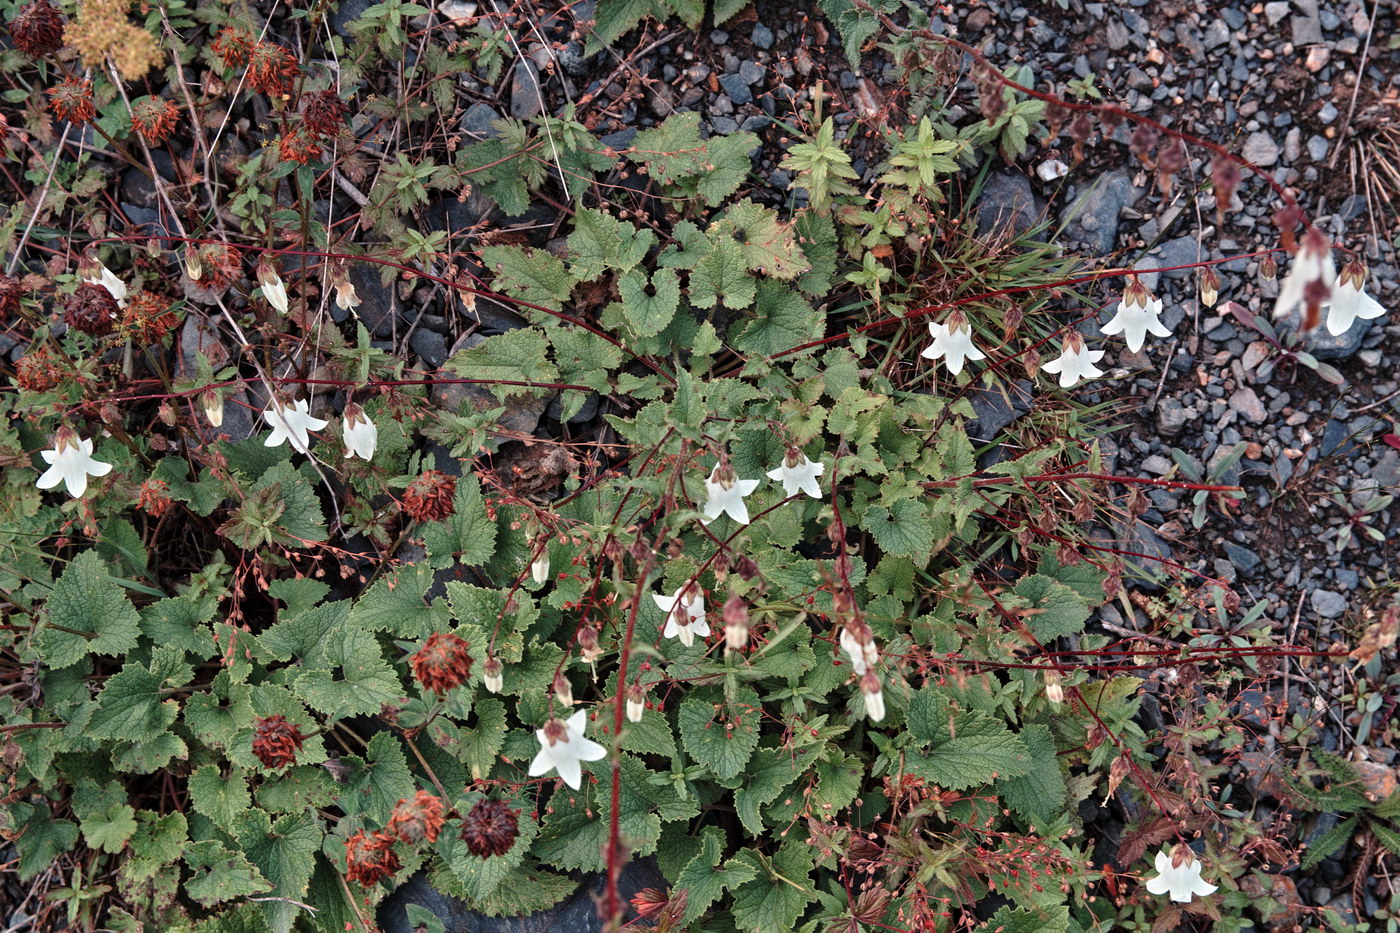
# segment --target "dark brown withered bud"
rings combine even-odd
[[[14,277],[0,273],[0,324],[8,323],[10,318],[20,310],[20,301],[23,291],[20,280]]]
[[[1215,191],[1217,218],[1222,218],[1229,205],[1235,190],[1242,180],[1242,174],[1239,166],[1235,160],[1226,154],[1220,153],[1212,160],[1211,175]]]
[[[1151,167],[1151,155],[1157,144],[1160,134],[1156,128],[1146,124],[1138,124],[1130,136],[1129,143],[1129,150],[1145,167]]]
[[[64,25],[58,10],[47,0],[31,0],[18,11],[10,26],[10,31],[17,49],[32,57],[38,58],[58,50],[63,44]]]
[[[1170,194],[1173,178],[1184,169],[1187,163],[1187,154],[1184,146],[1179,138],[1174,138],[1168,143],[1162,147],[1158,154],[1157,163],[1157,171],[1159,188],[1164,195]]]
[[[103,285],[85,282],[80,285],[65,303],[65,321],[70,327],[94,337],[107,336],[115,328],[119,307],[115,297]]]
[[[321,136],[334,136],[345,125],[349,108],[333,89],[304,95],[305,105],[302,112],[303,124],[306,129]]]
[[[746,582],[752,581],[760,575],[760,571],[756,562],[750,557],[746,555],[739,558],[735,565],[735,572],[740,578]]]
[[[472,854],[482,858],[505,855],[511,850],[518,836],[518,814],[504,800],[484,799],[475,803],[462,820],[460,836]]]

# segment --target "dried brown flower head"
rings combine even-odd
[[[306,164],[321,157],[323,153],[323,149],[316,139],[302,128],[291,128],[280,136],[278,140],[279,157],[280,161]]]
[[[302,111],[303,124],[309,132],[322,136],[334,136],[345,124],[349,108],[333,89],[304,95],[305,104]]]
[[[444,806],[442,800],[429,792],[419,789],[412,799],[399,799],[386,828],[386,832],[407,843],[415,844],[423,840],[432,843],[436,841],[444,821]]]
[[[47,0],[31,0],[19,10],[9,27],[16,48],[28,55],[38,58],[58,50],[63,44],[63,22],[57,9]]]
[[[64,35],[67,42],[80,53],[84,66],[100,68],[108,57],[124,79],[137,82],[165,59],[153,33],[130,22],[128,16],[132,0],[85,0],[79,5],[77,19],[67,25]]]
[[[366,887],[370,887],[385,879],[391,878],[401,867],[400,859],[393,849],[394,837],[383,832],[376,832],[367,836],[363,830],[346,839],[347,879]]]
[[[254,39],[247,31],[236,27],[223,27],[211,45],[211,49],[222,61],[227,68],[238,68],[244,66],[248,61],[254,46]]]
[[[20,311],[20,298],[25,293],[20,279],[0,273],[0,323],[7,323],[11,317]]]
[[[402,502],[404,511],[415,520],[421,522],[441,520],[453,514],[455,507],[454,500],[456,477],[438,470],[428,470],[410,484],[405,491]]]
[[[482,799],[475,804],[463,818],[460,836],[471,853],[483,858],[506,855],[513,846],[518,835],[518,814],[505,801],[494,799]]]
[[[163,142],[173,130],[179,118],[179,110],[174,102],[157,97],[144,97],[133,103],[131,110],[132,128],[150,145],[157,145]]]
[[[452,632],[439,632],[430,635],[421,649],[409,659],[416,679],[427,689],[441,695],[466,682],[470,675],[472,659],[469,653],[469,643]]]
[[[66,299],[64,320],[70,327],[94,337],[101,337],[111,333],[115,327],[119,310],[117,301],[106,287],[98,284],[84,282]]]
[[[256,720],[252,745],[253,754],[267,768],[279,768],[294,763],[296,754],[303,746],[304,739],[296,725],[278,713],[274,715]]]
[[[173,502],[169,494],[168,484],[161,480],[153,478],[147,478],[142,484],[138,491],[137,507],[148,514],[158,518],[167,512]]]
[[[121,315],[121,329],[123,333],[139,343],[152,344],[157,343],[179,326],[180,319],[167,298],[142,290],[128,297],[126,306]]]
[[[58,386],[67,375],[67,370],[58,364],[55,354],[46,346],[39,346],[26,353],[16,364],[16,382],[20,388],[34,392],[46,392]]]
[[[89,122],[95,115],[91,83],[85,79],[67,78],[61,83],[45,91],[50,97],[50,109],[61,119],[70,123],[79,124]]]
[[[237,249],[225,244],[213,243],[200,245],[194,254],[200,269],[199,284],[213,291],[219,291],[234,283],[242,274],[241,256]]]
[[[292,52],[286,48],[272,43],[260,42],[249,53],[247,76],[248,84],[256,91],[272,96],[280,96],[290,92],[294,79],[301,74],[300,66]]]

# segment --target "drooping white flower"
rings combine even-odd
[[[861,682],[861,689],[864,699],[867,716],[873,722],[881,722],[885,716],[886,712],[882,689],[879,679],[874,671],[867,671],[863,676]]]
[[[585,737],[586,711],[578,710],[567,721],[552,717],[543,727],[535,731],[541,747],[527,770],[530,777],[539,777],[552,770],[573,790],[579,789],[582,775],[580,762],[600,760],[606,756],[606,749],[601,745]]]
[[[549,579],[550,565],[550,558],[546,549],[531,563],[531,575],[535,583],[540,584],[544,584]]]
[[[782,483],[785,495],[791,496],[800,491],[811,497],[820,499],[822,495],[817,479],[824,471],[824,463],[809,461],[803,452],[794,447],[788,450],[781,465],[765,474],[770,478]]]
[[[207,418],[212,426],[217,428],[222,425],[224,414],[224,401],[222,393],[213,389],[208,389],[201,394],[201,403]]]
[[[842,649],[849,657],[852,669],[857,676],[862,676],[879,662],[879,651],[873,637],[862,643],[849,627],[843,626],[838,639],[839,644]]]
[[[1042,370],[1047,373],[1059,375],[1059,386],[1066,388],[1072,387],[1082,379],[1092,379],[1102,376],[1103,372],[1094,366],[1105,356],[1105,350],[1089,350],[1078,332],[1071,331],[1065,340],[1061,356],[1042,365]]]
[[[635,684],[627,691],[625,702],[625,714],[628,721],[635,723],[642,721],[645,708],[645,696],[644,692],[639,684]]]
[[[967,360],[983,360],[987,356],[973,343],[971,329],[959,312],[955,312],[946,324],[929,323],[928,327],[933,342],[921,352],[921,356],[932,360],[943,359],[950,373],[955,376],[961,373]]]
[[[308,402],[298,399],[290,406],[283,406],[274,399],[271,406],[263,412],[264,418],[272,428],[272,433],[264,442],[265,446],[271,447],[277,446],[288,440],[295,451],[307,453],[309,449],[309,431],[321,430],[328,426],[327,421],[313,417],[310,413]]]
[[[368,462],[373,459],[377,444],[377,428],[372,420],[367,416],[359,405],[351,403],[345,407],[343,436],[345,447],[345,457],[349,458],[357,455]]]
[[[274,268],[264,259],[259,262],[256,271],[257,278],[264,298],[278,313],[287,314],[289,307],[289,303],[285,285]]]
[[[119,307],[125,307],[125,300],[128,294],[128,286],[101,262],[94,262],[93,266],[84,277],[84,282],[103,286],[112,296],[116,301]]]
[[[358,296],[352,282],[346,277],[341,277],[335,281],[335,303],[339,309],[349,311],[361,304],[361,300]]]
[[[1366,266],[1357,259],[1346,265],[1332,288],[1330,300],[1324,307],[1327,311],[1326,325],[1329,333],[1335,336],[1345,333],[1358,318],[1365,320],[1374,319],[1385,314],[1385,308],[1365,292],[1364,287],[1367,274]]]
[[[483,668],[483,684],[490,693],[500,693],[503,688],[503,666],[499,659],[493,655],[488,655]]]
[[[1148,333],[1161,337],[1170,336],[1171,330],[1160,322],[1159,316],[1163,308],[1163,302],[1152,295],[1134,275],[1130,277],[1113,319],[1101,327],[1101,332],[1108,337],[1123,333],[1127,348],[1134,353],[1140,350]]]
[[[1337,276],[1329,242],[1313,227],[1305,236],[1287,275],[1281,283],[1273,314],[1274,319],[1286,317],[1299,308],[1314,303],[1319,306],[1327,304],[1330,299],[1333,284]]]
[[[693,583],[680,587],[671,597],[651,594],[655,604],[667,614],[662,636],[666,638],[678,637],[683,646],[693,646],[695,635],[706,637],[711,633],[705,615],[703,595],[698,586]]]
[[[725,512],[741,524],[747,524],[750,520],[744,497],[752,493],[759,486],[760,480],[739,480],[732,468],[722,461],[715,466],[705,484],[707,499],[702,511],[702,523],[709,524]]]
[[[1058,705],[1064,701],[1063,679],[1059,671],[1054,669],[1045,669],[1046,696],[1050,703]]]
[[[1159,875],[1146,881],[1147,890],[1153,894],[1169,896],[1172,901],[1180,903],[1189,903],[1194,895],[1204,897],[1216,892],[1217,886],[1204,881],[1201,876],[1202,864],[1183,846],[1177,846],[1175,852],[1159,851],[1155,857],[1155,867]]]
[[[72,429],[65,426],[56,432],[54,449],[41,451],[40,455],[50,467],[37,479],[36,486],[40,489],[51,489],[63,482],[69,494],[74,498],[82,497],[88,485],[88,476],[99,477],[107,475],[113,469],[111,464],[95,460],[92,456],[94,445],[92,439],[82,439]]]

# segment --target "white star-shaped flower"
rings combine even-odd
[[[554,769],[567,786],[575,790],[579,789],[582,775],[580,761],[594,761],[604,758],[607,753],[603,746],[585,737],[586,712],[581,710],[576,712],[565,722],[554,717],[535,733],[542,747],[529,766],[528,773],[530,777],[539,777]]]
[[[1310,231],[1304,240],[1287,275],[1281,284],[1279,294],[1274,307],[1273,318],[1279,319],[1287,316],[1307,303],[1306,289],[1315,282],[1321,282],[1329,292],[1337,274],[1330,247],[1325,238]],[[1326,304],[1327,298],[1319,303]]]
[[[928,327],[933,342],[921,352],[921,356],[934,360],[943,358],[950,374],[957,375],[962,372],[966,360],[986,360],[985,354],[973,343],[971,329],[966,323],[952,325],[936,323],[929,323]]]
[[[374,424],[357,404],[351,403],[345,409],[343,437],[346,449],[344,457],[348,458],[357,455],[368,462],[373,459],[377,444],[377,428]]]
[[[125,307],[125,300],[128,294],[128,286],[103,264],[99,262],[96,265],[96,269],[83,280],[87,283],[98,284],[106,288],[116,301],[119,307]]]
[[[294,450],[306,454],[309,450],[309,431],[323,430],[329,422],[311,416],[308,403],[304,400],[296,400],[292,406],[282,406],[275,399],[271,407],[263,411],[264,418],[272,428],[272,433],[264,442],[265,446],[273,447],[289,440]]]
[[[1202,864],[1193,856],[1187,856],[1179,867],[1175,866],[1172,854],[1166,851],[1160,851],[1155,858],[1155,867],[1159,874],[1146,882],[1147,891],[1159,895],[1168,894],[1173,902],[1189,903],[1194,895],[1204,897],[1217,891],[1217,886],[1205,882],[1201,877]]]
[[[722,462],[715,466],[705,484],[707,499],[702,511],[702,523],[709,524],[725,512],[741,524],[748,524],[750,520],[744,497],[752,493],[759,486],[760,480],[739,480],[731,468]]]
[[[1103,372],[1094,365],[1104,357],[1105,350],[1089,350],[1077,334],[1071,334],[1064,344],[1061,356],[1042,365],[1042,370],[1047,373],[1059,375],[1059,386],[1066,388],[1072,387],[1082,379],[1092,379],[1102,376]]]
[[[1386,314],[1385,308],[1349,278],[1344,276],[1333,286],[1330,301],[1323,306],[1327,311],[1326,326],[1329,333],[1335,336],[1343,334],[1350,328],[1356,319],[1373,319]]]
[[[824,471],[824,463],[811,461],[800,451],[793,449],[787,453],[782,464],[766,474],[769,478],[782,483],[785,495],[791,496],[800,491],[813,498],[823,498],[817,479]]]
[[[1101,333],[1107,336],[1123,334],[1128,349],[1135,353],[1141,349],[1149,332],[1160,337],[1170,336],[1171,330],[1160,322],[1159,316],[1164,304],[1133,279],[1129,283],[1112,319],[1101,327]]]
[[[57,432],[54,449],[40,451],[40,455],[49,467],[35,483],[38,489],[51,489],[63,481],[69,494],[74,498],[82,497],[88,485],[88,476],[99,477],[107,475],[112,469],[112,464],[98,461],[91,456],[95,445],[91,439],[82,439],[71,428],[63,427]]]
[[[671,597],[651,594],[655,604],[667,614],[662,636],[666,638],[678,637],[684,647],[692,646],[696,634],[706,638],[711,633],[706,618],[703,595],[698,586],[690,584],[680,587]]]

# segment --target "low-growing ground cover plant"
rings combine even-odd
[[[905,76],[931,96],[860,154],[878,168],[867,184],[818,87],[793,120],[784,166],[806,197],[774,208],[750,178],[754,133],[704,134],[697,113],[677,113],[620,145],[604,144],[578,109],[494,121],[487,139],[439,139],[459,76],[494,82],[517,41],[503,13],[444,29],[428,9],[391,0],[368,7],[343,37],[321,38],[327,6],[296,11],[286,44],[246,7],[85,3],[70,11],[32,0],[6,13],[26,82],[13,88],[36,197],[7,215],[0,313],[22,349],[2,405],[3,801],[0,820],[18,879],[40,893],[27,912],[83,930],[373,930],[382,901],[413,874],[492,917],[547,910],[599,873],[601,922],[671,930],[1095,930],[1207,921],[1242,927],[1267,867],[1288,862],[1277,828],[1217,801],[1225,694],[1271,660],[1330,653],[1283,647],[1223,582],[1161,567],[1123,542],[1151,487],[1188,491],[1203,522],[1243,493],[1215,474],[1151,479],[1115,475],[1103,462],[1113,411],[1064,391],[1098,378],[1107,338],[1136,350],[1171,333],[1143,280],[1056,249],[1045,227],[978,237],[968,215],[993,160],[1015,160],[1033,134],[1066,134],[1077,151],[1128,116],[1084,93],[1048,94],[973,63],[982,113],[955,126],[940,115],[960,76],[946,55]],[[1274,313],[1339,326],[1380,313],[1357,261],[1335,270],[1332,246],[1282,191],[1280,254],[1293,253]],[[1295,790],[1308,807],[1335,796],[1351,815],[1333,851],[1360,825],[1394,851],[1394,802],[1357,801],[1344,762],[1318,756]],[[86,205],[111,161],[149,175],[160,223],[122,234]],[[416,370],[396,350],[417,322],[397,305],[422,289],[437,310],[471,324],[439,368]],[[830,12],[855,51],[880,30],[901,61],[948,41],[879,21],[864,3]],[[1088,624],[1097,606],[1138,599],[1180,639],[1121,639]],[[1133,147],[1167,187],[1186,167],[1182,137],[1136,118]],[[1110,868],[1080,811],[1116,800],[1134,817]],[[223,121],[242,108],[259,115],[264,146],[225,163],[216,150]],[[469,256],[424,218],[443,195],[474,217]],[[695,10],[601,4],[597,40],[608,42],[641,19]],[[1202,144],[1221,211],[1244,181],[1237,157]],[[665,885],[623,897],[622,866],[652,856]],[[1394,645],[1397,609],[1378,619],[1370,658]],[[987,430],[996,397],[1026,416]],[[160,153],[191,167],[178,184],[160,174]],[[1172,722],[1148,730],[1140,713],[1147,696]],[[442,920],[410,906],[408,922],[440,930]],[[87,141],[75,160],[59,154],[70,133]],[[1167,585],[1151,602],[1134,588],[1150,578]]]

